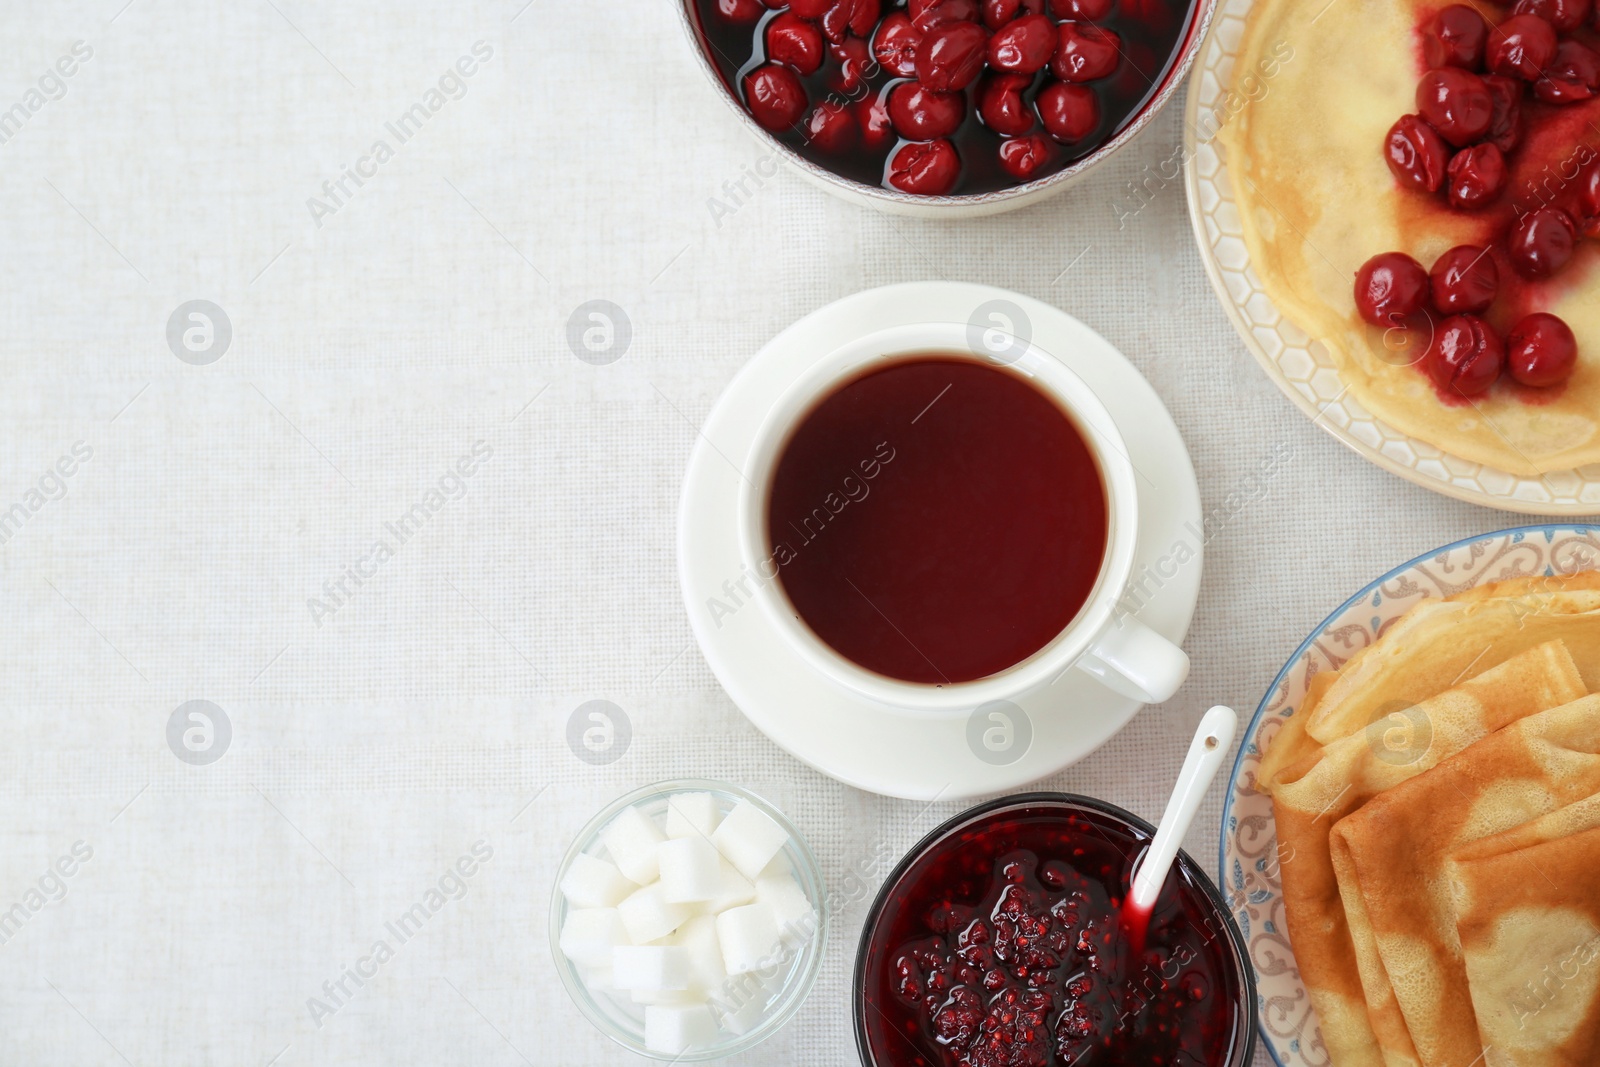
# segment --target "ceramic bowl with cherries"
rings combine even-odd
[[[987,214],[1025,205],[1060,190],[1136,135],[1176,90],[1205,33],[1214,0],[680,0],[691,38],[712,82],[752,130],[809,179],[846,199],[905,214],[940,215]]]

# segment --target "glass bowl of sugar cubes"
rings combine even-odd
[[[683,1063],[722,1058],[749,1049],[783,1027],[811,990],[820,964],[828,916],[825,885],[817,861],[799,832],[775,806],[747,790],[723,782],[685,779],[642,787],[612,802],[584,827],[562,861],[551,903],[550,936],[556,967],[568,992],[583,1014],[609,1038],[643,1056]]]

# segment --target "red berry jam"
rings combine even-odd
[[[987,193],[1046,177],[1091,154],[1127,127],[1163,86],[1193,21],[1195,0],[767,0],[695,0],[704,52],[733,94],[766,131],[803,156],[850,181],[928,195]],[[1463,123],[1483,122],[1484,92],[1449,95],[1444,104]],[[1438,161],[1439,182],[1447,160]]]
[[[1054,794],[1034,794],[985,804],[936,830],[886,881],[868,921],[857,963],[857,1040],[863,1063],[875,1067],[1232,1067],[1249,1062],[1253,1041],[1251,976],[1236,946],[1238,936],[1209,883],[1186,856],[1175,866],[1157,903],[1143,950],[1135,954],[1121,927],[1120,907],[1135,863],[1150,841],[1149,828],[1105,804]]]

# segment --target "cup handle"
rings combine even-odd
[[[1136,619],[1125,616],[1110,625],[1077,665],[1103,685],[1117,693],[1147,704],[1164,702],[1174,695],[1186,679],[1190,665],[1187,655],[1178,647]]]

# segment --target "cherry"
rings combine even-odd
[[[802,116],[808,104],[807,94],[794,72],[783,66],[767,64],[748,74],[744,80],[744,96],[752,115],[763,128],[773,132],[781,131],[794,125]]]
[[[1508,255],[1519,274],[1531,279],[1541,279],[1551,277],[1562,269],[1573,255],[1576,233],[1574,221],[1564,210],[1546,207],[1526,213],[1519,218],[1508,238]]]
[[[1042,14],[1044,10],[1044,0],[984,0],[982,11],[983,22],[992,31],[996,31],[1015,18],[1025,14]]]
[[[851,0],[850,14],[848,23],[850,31],[858,37],[869,38],[881,19],[881,0]]]
[[[895,132],[888,110],[885,94],[876,93],[858,102],[855,107],[863,146],[870,151],[881,151],[895,141]]]
[[[910,0],[908,7],[912,20],[918,30],[926,33],[942,25],[959,21],[978,21],[981,15],[977,0]]]
[[[816,22],[820,22],[827,15],[829,11],[838,6],[840,0],[789,0],[787,5],[790,13],[802,18]],[[784,6],[783,0],[765,0],[768,7],[779,8]]]
[[[1555,104],[1570,104],[1592,99],[1600,89],[1600,53],[1574,40],[1566,40],[1559,44],[1555,58],[1545,67],[1544,74],[1534,84],[1534,93],[1540,100]]]
[[[1535,81],[1555,56],[1557,49],[1557,35],[1551,24],[1534,14],[1516,14],[1491,31],[1486,53],[1487,66],[1494,73],[1509,77],[1519,77],[1527,81]]]
[[[775,17],[765,28],[766,55],[770,61],[788,66],[801,74],[812,74],[821,67],[824,57],[824,40],[822,32],[815,24],[805,20],[790,12],[784,12]]]
[[[1385,157],[1391,171],[1403,186],[1432,194],[1437,192],[1445,178],[1450,152],[1438,131],[1417,115],[1407,115],[1398,120],[1390,130],[1385,143]]]
[[[766,9],[764,5],[757,0],[716,0],[716,10],[721,17],[737,25],[753,24],[760,19]]]
[[[1461,210],[1477,210],[1493,202],[1504,192],[1509,180],[1506,162],[1501,150],[1492,143],[1484,143],[1456,152],[1448,166],[1449,189],[1448,194],[1451,205]]]
[[[855,117],[846,105],[833,101],[825,101],[817,106],[806,121],[803,128],[806,138],[823,151],[833,154],[843,153],[853,147],[857,139],[858,127]]]
[[[1424,57],[1429,68],[1452,66],[1472,71],[1481,69],[1489,33],[1488,23],[1476,9],[1463,4],[1454,4],[1442,9],[1428,24],[1423,33]]]
[[[1429,275],[1433,306],[1443,314],[1484,314],[1494,302],[1499,289],[1499,272],[1495,260],[1486,248],[1470,245],[1460,245],[1449,250],[1436,260]]]
[[[1099,21],[1109,16],[1114,0],[1050,0],[1051,13],[1059,19]]]
[[[1100,122],[1099,101],[1093,90],[1085,86],[1055,82],[1042,89],[1035,100],[1040,118],[1048,132],[1059,141],[1072,142],[1081,140],[1093,132]]]
[[[974,22],[958,21],[941,25],[927,33],[917,54],[916,66],[918,79],[929,89],[937,91],[958,91],[972,83],[983,70],[988,34],[982,26]]]
[[[924,36],[912,23],[911,19],[905,12],[896,11],[889,14],[880,25],[873,40],[873,52],[880,65],[892,74],[902,77],[914,77],[917,50]]]
[[[1030,75],[1001,73],[989,75],[982,84],[979,94],[978,112],[986,126],[1004,136],[1015,136],[1027,133],[1035,125],[1035,118],[1023,97],[1024,91],[1030,87],[1033,79]]]
[[[1445,320],[1440,326],[1427,356],[1428,373],[1440,391],[1452,391],[1464,396],[1477,395],[1487,390],[1499,376],[1505,355],[1503,342],[1487,322],[1474,315],[1457,315]]]
[[[1035,134],[1028,136],[1011,138],[1001,143],[999,157],[1005,170],[1020,182],[1030,180],[1037,171],[1055,156],[1055,148],[1051,140],[1042,134]]]
[[[1509,154],[1522,140],[1523,128],[1521,103],[1524,83],[1499,75],[1484,75],[1483,80],[1489,90],[1493,103],[1493,116],[1486,140],[1501,150],[1502,154]]]
[[[1539,387],[1558,385],[1569,378],[1576,366],[1578,350],[1575,334],[1562,319],[1549,313],[1537,312],[1524,317],[1513,326],[1508,335],[1506,345],[1507,366],[1512,377],[1524,385]]]
[[[890,159],[888,178],[889,183],[901,191],[923,195],[942,195],[952,191],[960,175],[960,161],[954,148],[949,141],[943,139],[926,142],[906,143]]]
[[[1121,38],[1114,32],[1103,29],[1091,23],[1065,22],[1059,25],[1059,42],[1055,56],[1051,63],[1052,72],[1064,82],[1084,82],[1108,76],[1116,70],[1121,50]]]
[[[916,82],[904,82],[894,87],[888,95],[888,110],[896,131],[905,139],[915,141],[926,141],[949,136],[959,127],[965,116],[966,100],[963,94],[956,92],[935,92]]]
[[[835,44],[842,44],[849,33],[849,22],[853,11],[852,0],[836,0],[823,15],[820,22],[823,33],[829,41]]]
[[[1458,147],[1470,144],[1480,139],[1489,131],[1493,116],[1493,100],[1483,80],[1475,74],[1452,67],[1427,72],[1418,84],[1415,96],[1418,113],[1449,142]]]
[[[1388,252],[1371,257],[1357,272],[1354,293],[1357,310],[1363,320],[1373,325],[1384,327],[1399,325],[1407,318],[1423,310],[1429,296],[1429,276],[1417,261],[1404,253]]]
[[[988,44],[988,62],[991,67],[1003,71],[1031,74],[1044,67],[1055,53],[1058,41],[1056,26],[1048,17],[1041,14],[1029,14],[1008,24],[995,34]]]
[[[855,96],[865,81],[871,68],[872,59],[870,47],[865,39],[852,36],[839,43],[829,43],[828,50],[841,65],[830,79],[830,85],[837,90],[851,96]]]
[[[1519,15],[1533,15],[1546,19],[1559,34],[1568,34],[1579,28],[1591,13],[1591,0],[1518,0],[1513,9],[1513,13]]]
[[[1580,173],[1577,206],[1580,216],[1580,228],[1587,236],[1600,238],[1600,159],[1595,159]]]

